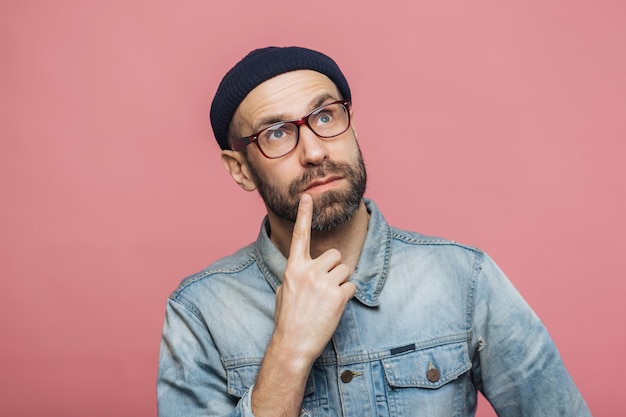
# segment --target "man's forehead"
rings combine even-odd
[[[325,75],[312,70],[298,70],[278,75],[260,84],[251,91],[243,100],[235,113],[234,122],[255,123],[249,118],[269,117],[285,120],[303,116],[308,111],[320,105],[325,101],[332,99],[336,100],[342,97],[336,85]]]

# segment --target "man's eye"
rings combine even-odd
[[[283,138],[285,134],[282,130],[276,130],[274,131],[270,131],[269,134],[269,139],[271,140],[275,140]]]
[[[283,123],[271,126],[264,131],[262,135],[266,141],[275,141],[283,139],[287,136],[288,132],[284,129],[288,126]]]
[[[316,119],[316,123],[317,125],[321,125],[330,123],[333,119],[332,115],[329,113],[321,113]]]

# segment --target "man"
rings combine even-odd
[[[366,175],[357,139],[349,84],[334,61],[321,53],[298,47],[282,48],[270,47],[251,52],[225,75],[210,108],[213,129],[222,150],[222,162],[237,184],[247,191],[259,191],[268,211],[256,242],[183,281],[168,301],[161,350],[158,384],[159,416],[451,416],[473,416],[479,390],[486,396],[500,416],[586,416],[590,414],[543,325],[489,257],[478,249],[389,227],[373,202],[364,198]]]

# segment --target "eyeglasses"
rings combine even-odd
[[[305,125],[320,138],[333,138],[347,131],[350,125],[350,113],[351,103],[347,100],[338,100],[318,107],[305,116],[297,120],[277,122],[261,130],[253,135],[233,140],[230,148],[235,151],[241,151],[251,143],[255,143],[263,155],[270,159],[280,158],[292,152],[298,144],[300,127]]]

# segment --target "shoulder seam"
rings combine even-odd
[[[394,239],[400,240],[406,243],[418,245],[450,246],[454,246],[472,251],[473,252],[482,253],[483,251],[476,247],[470,246],[454,241],[442,238],[424,236],[419,238],[412,236],[408,233],[403,233],[397,229],[393,229],[392,236],[393,240]]]
[[[208,268],[190,276],[184,280],[179,286],[172,294],[169,298],[176,298],[184,289],[193,284],[199,281],[216,274],[232,274],[237,273],[247,268],[256,261],[255,256],[251,256],[243,262],[233,267],[227,268],[214,268],[208,267]]]

